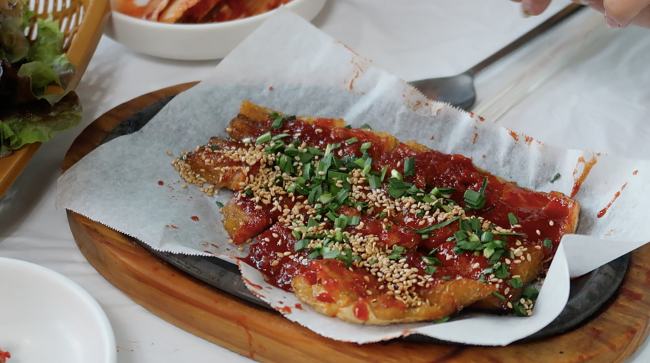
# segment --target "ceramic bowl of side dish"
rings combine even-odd
[[[11,358],[6,363],[35,362],[100,363],[116,363],[116,346],[113,330],[105,313],[91,295],[67,277],[41,266],[28,262],[0,257],[0,290],[2,294],[0,298],[0,348],[11,353]]]
[[[223,58],[270,16],[278,6],[282,5],[293,12],[310,21],[322,10],[326,0],[148,0],[112,0],[112,16],[105,33],[114,40],[140,53],[163,58],[182,60],[206,60]]]

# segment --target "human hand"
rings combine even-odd
[[[605,15],[605,22],[610,28],[625,27],[632,24],[643,27],[650,28],[650,0],[571,0],[574,2],[592,7]],[[529,15],[539,15],[547,8],[552,0],[511,0],[522,3],[522,10]]]

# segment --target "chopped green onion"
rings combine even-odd
[[[292,230],[292,234],[294,238],[297,238],[295,239],[301,238],[302,234],[299,232],[295,230],[293,232]]]
[[[372,145],[372,143],[370,142],[366,142],[361,145],[360,150],[362,153],[366,153],[370,148]]]
[[[413,176],[415,173],[415,159],[414,157],[410,157],[405,159],[404,164],[404,175],[407,176]]]
[[[488,181],[487,176],[483,181],[482,186],[478,192],[469,189],[465,190],[464,199],[467,205],[467,208],[472,209],[481,209],[485,206],[486,200],[485,195],[485,191]]]
[[[381,182],[380,178],[372,175],[371,175],[369,176],[368,176],[367,180],[369,184],[370,189],[372,189],[373,190],[381,187]]]
[[[267,142],[271,140],[271,134],[272,133],[268,132],[262,135],[257,138],[256,143],[258,145]]]
[[[442,265],[442,264],[438,258],[430,256],[421,256],[422,260],[429,265]]]
[[[294,246],[294,250],[296,251],[299,251],[304,249],[308,247],[310,241],[307,239],[301,239],[303,240],[299,240]]]
[[[392,170],[391,171],[391,177],[399,180],[402,181],[403,179],[402,175],[396,170],[394,169]]]
[[[514,278],[506,281],[514,288],[519,288],[523,286],[523,283],[521,279],[519,278]]]
[[[403,253],[405,252],[405,248],[397,245],[395,247],[394,245],[392,252],[388,257],[389,259],[393,260],[400,259]]]
[[[450,197],[452,193],[456,192],[456,188],[440,188],[436,187],[431,190],[430,194],[438,198],[446,198]]]
[[[381,176],[380,178],[382,182],[385,178],[388,168],[388,166],[384,166],[381,171]]]
[[[502,263],[494,270],[494,272],[495,276],[500,279],[503,279],[509,276],[510,276],[510,272],[508,271],[508,267],[506,264]]]
[[[294,193],[298,185],[297,183],[292,183],[287,187],[286,191],[289,195],[290,194]]]
[[[362,125],[359,128],[363,130],[372,130],[372,128],[366,123]]]
[[[342,189],[336,194],[335,199],[338,204],[344,204],[349,195],[349,191],[345,189]]]
[[[508,301],[507,300],[504,296],[497,292],[492,292],[491,295],[504,302]]]
[[[271,140],[274,141],[280,140],[284,138],[292,136],[290,134],[282,133],[284,134],[279,134],[275,136],[272,137]],[[289,146],[293,147],[292,143],[291,145],[290,143]],[[285,152],[286,154],[286,149]]]
[[[437,201],[428,196],[424,196],[423,198],[422,196],[422,201],[426,203],[434,203]]]
[[[446,280],[451,280],[451,276],[445,276],[441,277],[441,279]]]
[[[401,198],[406,192],[406,189],[402,188],[398,188],[391,185],[387,191],[388,194],[394,198],[397,199]]]
[[[348,139],[344,142],[348,145],[354,144],[354,143],[358,142],[358,139],[355,137]]]
[[[335,221],[338,217],[335,213],[330,211],[326,214],[327,218],[331,220],[331,221]]]
[[[460,216],[458,216],[448,220],[428,227],[420,229],[411,229],[411,231],[421,234],[428,234],[434,230],[437,229],[444,227],[450,224],[459,219],[460,219]]]
[[[211,145],[210,148],[213,151],[221,150],[221,148],[215,145]]]
[[[535,287],[533,286],[528,286],[526,288],[522,294],[522,297],[527,300],[529,299],[533,301],[535,301],[537,298],[539,293]]]
[[[355,226],[360,224],[360,217],[358,216],[349,216],[351,217],[347,217],[347,226]]]
[[[527,312],[525,308],[522,305],[518,304],[513,306],[514,312],[515,310],[516,315],[523,317],[527,316]]]
[[[336,229],[338,228],[342,230],[347,226],[347,218],[345,215],[341,215],[335,219],[334,222],[334,229]]]
[[[561,176],[560,172],[559,174],[558,172],[550,181],[550,183],[553,183],[558,180]]]
[[[333,199],[332,195],[329,193],[328,193],[320,196],[319,201],[320,202],[324,204],[330,203]]]
[[[285,118],[278,115],[278,114],[274,112],[269,115],[274,119],[274,121],[271,127],[271,128],[276,129],[282,127]]]
[[[522,233],[510,232],[503,232],[499,233],[494,233],[495,236],[514,236],[525,237],[526,235]]]
[[[321,156],[325,154],[320,150],[319,149],[314,147],[308,146],[307,149],[308,152],[313,155],[317,155]]]
[[[429,265],[424,268],[424,272],[427,274],[432,275],[436,272],[437,268],[436,266]]]
[[[506,250],[502,248],[498,248],[500,249],[495,249],[494,252],[490,258],[489,257],[488,263],[489,265],[493,265],[497,263],[506,253]]]
[[[316,188],[312,189],[308,196],[308,202],[309,204],[313,204],[319,199],[322,194],[322,190],[321,186],[317,186]]]
[[[217,201],[215,202],[219,209],[223,208],[224,206],[221,202]]]
[[[494,240],[494,235],[492,232],[486,231],[481,235],[481,242],[485,242],[484,243],[490,242]],[[485,256],[488,257],[490,256]]]
[[[333,149],[333,145],[332,144],[328,144],[326,147],[324,154],[326,156],[330,154]]]
[[[334,250],[329,251],[322,255],[322,258],[325,259],[337,259],[340,254],[340,251],[337,249],[332,249]]]
[[[543,246],[548,248],[552,248],[553,247],[553,243],[551,239],[549,238],[545,238],[543,241]]]
[[[450,316],[448,316],[443,318],[437,319],[433,319],[432,321],[434,324],[438,324],[446,322],[450,319]]]
[[[514,214],[512,213],[508,213],[508,219],[511,225],[515,225],[518,224],[518,220]]]

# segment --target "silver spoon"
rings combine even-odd
[[[448,103],[466,110],[470,108],[475,102],[476,96],[474,81],[475,76],[485,69],[518,49],[524,45],[568,18],[575,14],[586,6],[575,4],[571,4],[541,24],[465,72],[451,77],[433,78],[410,82],[412,86],[419,90],[426,96],[431,99]]]

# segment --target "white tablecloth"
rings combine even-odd
[[[246,362],[250,360],[190,334],[164,321],[133,302],[99,275],[86,261],[73,242],[64,211],[54,208],[55,187],[65,152],[83,127],[108,110],[139,95],[172,85],[201,79],[218,61],[192,62],[169,61],[140,55],[104,37],[78,89],[85,110],[83,125],[43,145],[13,186],[0,201],[0,256],[30,261],[64,274],[87,290],[103,306],[114,329],[119,363],[190,362]],[[530,29],[567,4],[561,0],[555,0],[547,14],[538,18],[523,18],[517,5],[507,0],[412,0],[406,3],[387,0],[330,0],[313,23],[331,36],[342,41],[377,64],[407,80],[450,75],[462,72]],[[499,120],[499,124],[524,132],[543,141],[569,148],[582,148],[644,159],[649,151],[650,117],[650,31],[631,28],[622,31],[613,43],[597,44]],[[507,78],[508,69],[522,68],[515,56],[513,67],[497,66],[481,75],[477,81],[480,103],[495,91],[495,85]],[[650,351],[646,343],[628,362],[650,362]],[[583,14],[571,21],[575,24],[594,14]]]

